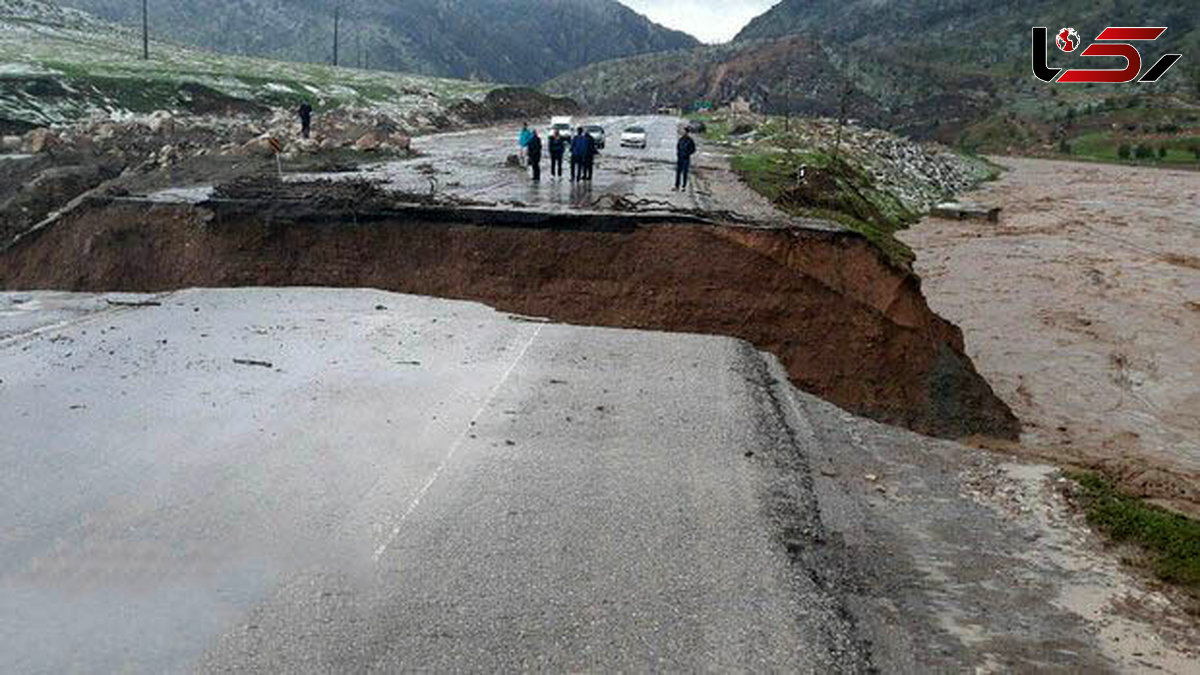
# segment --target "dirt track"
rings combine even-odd
[[[918,254],[917,269],[932,309],[963,328],[968,354],[1025,425],[1020,452],[1057,462],[1106,468],[1140,493],[1165,500],[1189,512],[1200,513],[1200,260],[1200,173],[1090,164],[1002,158],[996,161],[1012,170],[970,198],[1005,207],[1000,224],[929,219],[901,236]]]

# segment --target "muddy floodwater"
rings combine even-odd
[[[964,329],[967,350],[980,370],[1024,424],[1021,451],[1061,463],[1103,467],[1115,473],[1129,487],[1193,513],[1200,513],[1200,173],[1028,159],[996,158],[1007,170],[1000,180],[984,186],[968,198],[1004,207],[1000,223],[929,218],[901,236],[918,254],[917,266],[931,308]]]

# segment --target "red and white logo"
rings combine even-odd
[[[1070,53],[1075,51],[1079,45],[1080,39],[1077,31],[1073,28],[1064,28],[1056,34],[1056,44],[1061,51]]]
[[[1154,42],[1166,31],[1167,27],[1107,27],[1097,36],[1094,43],[1079,51],[1082,39],[1074,28],[1062,28],[1055,36],[1056,45],[1063,53],[1077,54],[1081,57],[1118,57],[1125,60],[1124,68],[1108,69],[1075,69],[1051,68],[1047,63],[1047,42],[1048,32],[1045,27],[1033,27],[1032,32],[1032,66],[1035,77],[1045,82],[1064,83],[1105,83],[1116,84],[1136,81],[1146,83],[1157,81],[1181,58],[1181,54],[1164,54],[1143,76],[1141,52],[1130,42]]]

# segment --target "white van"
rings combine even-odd
[[[556,130],[561,136],[570,138],[574,133],[573,118],[569,116],[556,116],[551,118],[550,126],[547,130],[547,137],[551,137]]]

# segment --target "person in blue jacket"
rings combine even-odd
[[[523,165],[527,165],[527,147],[533,136],[533,134],[527,123],[523,123],[523,126],[518,138],[521,160]]]
[[[585,180],[585,171],[588,159],[594,151],[594,141],[590,135],[586,134],[583,127],[579,127],[571,142],[571,182],[581,181]]]

